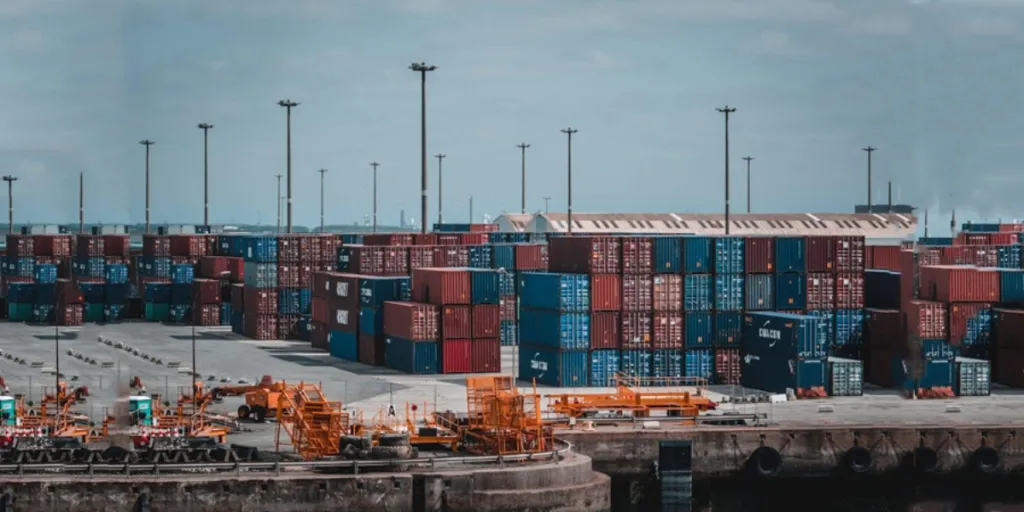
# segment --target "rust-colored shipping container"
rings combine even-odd
[[[835,237],[831,236],[807,236],[805,241],[807,272],[831,272],[835,271],[836,265],[835,250],[836,244]]]
[[[806,310],[829,310],[835,308],[836,278],[830,273],[808,273],[806,279]]]
[[[276,290],[271,290],[250,288],[246,287],[244,293],[244,301],[246,317],[253,315],[276,315],[278,307]]]
[[[171,260],[172,264],[179,265],[177,264],[186,265],[197,265],[199,262],[199,256],[171,256]],[[108,264],[117,263],[124,263],[124,258],[112,257],[108,259]]]
[[[979,318],[984,311],[991,308],[993,304],[985,303],[952,303],[947,306],[949,313],[948,339],[951,344],[957,346],[961,345],[968,332],[968,320]],[[988,340],[978,340],[977,344],[984,345],[989,345]]]
[[[1002,223],[999,227],[999,232],[1004,233],[1019,233],[1024,232],[1024,223]]]
[[[913,299],[917,298],[918,282],[918,267],[915,260],[916,256],[913,252],[901,250],[899,258],[901,277],[900,285],[901,301],[900,299],[901,308],[905,309],[908,302]]]
[[[471,296],[470,291],[470,275],[466,270],[445,268],[432,268],[428,269],[416,269],[412,274],[412,297],[414,301],[427,302],[434,304],[446,305],[469,304]]]
[[[835,307],[841,309],[859,309],[864,307],[864,278],[861,272],[854,273],[840,272],[835,279]]]
[[[66,326],[79,326],[83,325],[83,315],[84,306],[79,303],[71,303],[62,305],[56,309],[56,319],[57,325]]]
[[[615,312],[592,312],[590,320],[590,347],[592,350],[611,349],[619,349],[621,345],[621,336],[620,332],[621,320],[619,313]]]
[[[168,236],[169,242],[170,252],[172,256],[183,256],[196,257],[203,256],[206,247],[202,236],[191,234],[177,234]]]
[[[450,246],[459,245],[461,240],[458,233],[439,233],[437,239],[439,245]]]
[[[448,339],[471,338],[472,332],[472,322],[470,306],[456,305],[446,305],[441,308],[441,339]]]
[[[340,257],[342,265],[347,264],[347,268],[344,266],[340,267],[351,273],[356,274],[379,275],[384,273],[384,256],[386,251],[386,247],[375,246],[351,245],[347,256],[348,260],[345,262],[345,256]]]
[[[621,308],[623,311],[648,312],[652,311],[652,296],[653,280],[652,275],[648,274],[644,275],[638,274],[622,276],[622,300]]]
[[[315,268],[306,262],[300,262],[298,265],[298,288],[311,288],[312,284],[312,276]]]
[[[244,311],[244,304],[245,290],[244,285],[239,283],[240,284],[232,284],[230,292],[231,294],[231,308],[235,311]],[[325,314],[324,318],[326,318]]]
[[[320,239],[321,249],[320,248],[322,258],[321,262],[329,264],[332,268],[336,265],[338,253],[338,249],[341,245],[341,241],[340,236],[329,234]]]
[[[991,302],[998,301],[1000,297],[1000,274],[994,270],[952,266],[930,266],[920,268],[920,282],[919,297],[926,299],[935,300],[948,303],[953,302]]]
[[[683,346],[683,328],[684,324],[682,312],[661,312],[653,314],[652,337],[652,345],[654,349],[681,349]]]
[[[517,320],[517,300],[515,295],[503,296],[499,301],[500,311],[500,320],[505,321],[513,321]]]
[[[904,322],[904,312],[897,310],[886,310],[869,308],[865,310],[864,319],[864,343],[873,349],[874,347],[883,348],[888,350],[902,347],[901,350],[905,351],[907,346],[907,340]]]
[[[384,302],[384,331],[386,335],[414,341],[431,341],[439,339],[440,330],[439,319],[440,311],[438,307],[431,304],[415,302],[389,302]]]
[[[621,314],[621,346],[622,350],[635,349],[649,350],[651,346],[652,318],[652,313],[626,312]]]
[[[220,256],[204,256],[200,258],[200,270],[199,274],[203,277],[213,279],[220,279],[231,275],[230,261],[232,258]],[[239,260],[242,258],[234,258]]]
[[[304,236],[299,240],[300,254],[300,261],[304,264],[312,265],[317,265],[323,260],[321,238],[326,235],[320,234]]]
[[[547,245],[541,244],[516,244],[514,247],[514,262],[516,270],[548,270],[548,249]]]
[[[472,372],[472,345],[473,341],[467,338],[449,338],[438,341],[438,349],[439,369],[441,374],[468,373]]]
[[[552,272],[560,272],[598,274],[614,274],[620,271],[621,239],[617,237],[603,236],[590,237],[580,236],[553,237],[549,242],[549,267]]]
[[[921,266],[928,266],[944,264],[943,260],[945,256],[944,255],[943,247],[931,246],[921,246],[917,248],[917,263]],[[901,249],[901,252],[914,252],[910,250]]]
[[[277,287],[282,288],[296,288],[300,287],[300,280],[298,263],[283,263],[278,265],[277,270]]]
[[[292,235],[278,235],[277,240],[277,261],[282,264],[287,263],[298,263],[301,259],[301,251],[300,242],[298,236]]]
[[[500,305],[486,304],[472,306],[471,316],[472,328],[472,338],[496,338],[500,337],[500,331],[501,309]]]
[[[501,371],[501,346],[499,338],[483,338],[481,339],[474,339],[472,345],[472,373],[493,373]]]
[[[84,297],[77,283],[68,279],[58,279],[56,283],[55,290],[56,297],[58,301],[64,304],[79,304],[84,302]]]
[[[325,323],[316,321],[311,321],[308,328],[310,337],[311,345],[313,348],[325,351],[329,350],[328,330]]]
[[[388,247],[384,254],[384,275],[393,276],[405,276],[409,274],[409,259],[407,246],[401,247]]]
[[[197,300],[199,304],[219,304],[221,301],[221,289],[219,280],[205,279],[194,279],[192,287],[192,295],[194,304]]]
[[[718,384],[740,385],[742,370],[742,362],[740,349],[736,348],[716,348],[714,351],[714,364],[716,377]]]
[[[192,307],[192,321],[195,326],[216,326],[220,325],[220,308],[219,304],[205,304]]]
[[[412,233],[378,233],[376,234],[365,234],[363,237],[363,244],[369,246],[408,246],[414,244],[414,238]]]
[[[313,297],[311,301],[311,319],[314,321],[327,324],[328,319],[328,305],[327,300],[321,297]]]
[[[621,239],[621,270],[623,274],[652,274],[652,267],[653,239],[649,237],[625,237]]]
[[[1024,350],[1008,348],[999,348],[996,353],[993,361],[994,365],[992,378],[997,383],[1014,388],[1024,388]]]
[[[863,369],[864,373],[864,382],[885,388],[891,388],[903,385],[903,381],[896,381],[894,374],[894,358],[905,356],[905,351],[896,351],[878,347],[868,351]]]
[[[745,238],[745,268],[747,273],[773,273],[775,269],[774,259],[775,245],[773,237],[759,237],[755,236]]]
[[[429,246],[438,245],[438,238],[437,234],[433,233],[417,233],[413,235],[413,245],[418,246]]]
[[[130,237],[126,234],[108,234],[106,235],[102,235],[103,240],[104,256],[114,256],[128,258],[130,255]]]
[[[416,245],[408,248],[409,260],[408,267],[411,271],[420,268],[430,268],[435,267],[434,257],[435,251],[434,246],[424,245]]]
[[[34,256],[34,240],[32,236],[28,235],[24,235],[9,233],[6,237],[6,254],[8,258],[17,257],[27,257]]]
[[[976,266],[993,268],[999,266],[998,250],[997,246],[991,245],[985,246],[973,246],[969,248],[973,250],[973,261]]]
[[[889,270],[897,272],[901,270],[899,259],[900,255],[900,248],[897,246],[871,246],[867,248],[868,254],[865,262],[866,268]]]
[[[357,308],[359,303],[359,276],[355,274],[331,272],[319,272],[313,274],[313,282],[312,295],[327,299],[331,307],[336,306],[351,309]]]
[[[363,333],[358,336],[358,358],[360,363],[375,366],[382,366],[385,364],[386,344],[386,337],[379,335],[372,335]]]
[[[468,247],[459,245],[440,245],[435,248],[434,259],[436,267],[467,267],[469,264],[469,254]]]
[[[992,311],[992,332],[994,344],[998,347],[1019,350],[1024,350],[1024,310],[1006,309],[999,308]]]
[[[87,235],[77,235],[75,243],[75,256],[82,258],[96,258],[105,256],[104,241],[103,236]],[[9,244],[8,249],[8,253],[10,256],[11,247]],[[25,239],[31,241],[31,237]]]
[[[244,327],[244,333],[246,337],[257,340],[270,340],[277,339],[277,318],[276,314],[251,314],[247,313],[244,317],[245,326]]]
[[[487,244],[489,240],[489,234],[485,232],[473,232],[469,233],[461,233],[459,236],[459,243],[463,245],[478,245]]]
[[[975,264],[976,258],[976,248],[969,246],[944,246],[939,248],[940,252],[939,265],[971,265]],[[924,262],[918,261],[919,266],[927,266]]]
[[[947,318],[948,311],[945,303],[921,300],[914,300],[909,302],[909,306],[906,312],[906,326],[907,332],[921,339],[945,339],[948,333]]]
[[[839,272],[859,272],[864,270],[865,266],[865,237],[861,236],[844,236],[835,236],[835,269]]]
[[[652,277],[652,309],[656,312],[668,312],[681,311],[683,308],[683,279],[681,275],[671,274],[659,274]]]
[[[72,250],[72,240],[70,235],[35,235],[33,238],[33,251],[36,256],[67,257],[71,255]]]
[[[277,325],[278,339],[284,340],[287,339],[293,340],[299,338],[299,323],[301,319],[301,315],[279,315],[277,321]]]
[[[622,296],[623,276],[615,274],[596,274],[590,276],[591,286],[591,311],[619,311],[622,306]]]

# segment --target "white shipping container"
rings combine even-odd
[[[861,396],[863,393],[863,362],[858,360],[835,357],[828,357],[828,378],[827,382],[829,386],[829,396]]]
[[[955,380],[957,396],[986,396],[990,395],[991,373],[990,362],[986,360],[961,357],[955,357],[956,369]]]

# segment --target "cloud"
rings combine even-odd
[[[630,6],[630,10],[635,9],[639,12],[660,16],[669,16],[684,21],[696,22],[749,20],[770,21],[789,23],[798,23],[832,21],[845,17],[845,13],[834,4],[820,0],[716,0],[712,1],[694,0],[658,0]]]
[[[206,68],[214,72],[221,71],[227,64],[224,60],[212,60],[205,64]]]
[[[42,32],[32,29],[21,29],[7,36],[4,40],[4,47],[12,49],[19,52],[36,52],[44,49],[46,41]]]
[[[806,54],[807,50],[795,46],[787,33],[776,30],[768,30],[763,32],[755,39],[747,42],[743,45],[747,51],[758,54],[765,55],[792,56]]]
[[[1018,33],[1019,26],[1017,22],[1011,19],[991,17],[976,17],[965,22],[955,24],[953,28],[953,32],[958,35],[977,36],[1008,36]]]
[[[72,0],[4,0],[0,2],[0,19],[5,18],[20,18],[57,12],[67,9],[73,6]]]
[[[851,35],[876,36],[903,36],[911,34],[914,30],[914,24],[909,18],[897,16],[884,16],[853,21],[846,27],[845,32]]]

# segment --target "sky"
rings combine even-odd
[[[319,224],[320,173],[324,167],[326,223],[362,222],[372,211],[372,161],[378,161],[379,221],[420,218],[420,78],[407,67],[420,60],[439,67],[427,76],[428,154],[443,153],[444,219],[465,223],[473,197],[474,220],[520,210],[520,142],[527,143],[527,210],[564,211],[567,197],[567,138],[560,129],[578,129],[572,140],[574,212],[719,212],[724,204],[724,117],[715,108],[736,107],[729,122],[732,211],[746,210],[746,156],[752,156],[752,199],[754,212],[848,212],[867,197],[867,146],[878,147],[872,158],[875,202],[886,202],[885,183],[892,179],[895,200],[927,208],[934,223],[956,209],[958,221],[1024,217],[1024,120],[1024,0],[289,0],[3,0],[0,7],[0,94],[7,98],[0,121],[0,172],[14,176],[15,222],[77,222],[78,173],[84,173],[86,222],[143,222],[145,217],[145,151],[139,140],[155,140],[150,152],[152,222],[199,223],[203,213],[203,133],[196,124],[209,122],[210,223],[276,222],[276,174],[286,173],[286,113],[276,102],[287,98],[301,103],[292,112],[292,186],[294,224]],[[437,159],[429,158],[429,221],[437,218]]]

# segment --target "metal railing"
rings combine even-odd
[[[506,463],[521,462],[560,462],[570,455],[573,446],[568,441],[555,440],[563,447],[549,452],[519,454],[498,456],[480,456],[379,460],[334,460],[299,462],[251,462],[229,463],[163,464],[144,463],[128,464],[94,463],[70,464],[0,464],[0,474],[17,476],[42,475],[60,476],[70,474],[89,476],[101,476],[112,475],[127,476],[138,474],[164,476],[170,478],[193,474],[215,473],[219,474],[232,473],[238,474],[255,472],[270,473],[276,476],[286,473],[349,469],[356,475],[362,469],[382,468],[404,466],[432,471],[439,466],[496,464],[503,468]]]

